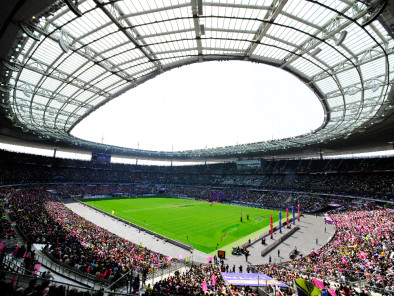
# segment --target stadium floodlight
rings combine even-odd
[[[68,33],[66,31],[62,30],[61,31],[61,32],[59,40],[59,44],[64,53],[67,53],[69,49],[67,42]]]
[[[335,42],[336,47],[337,46],[340,46],[342,44],[345,39],[347,35],[347,31],[342,31],[339,35],[339,37],[338,38],[334,38]]]
[[[28,36],[37,41],[40,41],[40,36],[35,34],[34,33],[29,27],[29,25],[21,22],[20,24],[19,22],[19,25],[23,32]]]
[[[23,94],[28,98],[32,97],[31,96],[30,91],[26,85],[23,90]]]
[[[21,68],[20,67],[20,66],[14,63],[9,62],[4,60],[2,60],[2,64],[8,69],[12,71],[19,72]]]

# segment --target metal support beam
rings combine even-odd
[[[249,47],[246,54],[245,59],[245,61],[247,61],[253,53],[259,44],[262,39],[266,34],[271,25],[271,22],[274,22],[276,18],[282,10],[283,8],[286,4],[288,0],[273,0],[270,11],[268,10],[264,18],[268,22],[262,22],[259,27],[253,39],[254,41]]]
[[[202,46],[201,37],[200,26],[200,22],[198,14],[197,0],[191,0],[191,5],[193,18],[194,30],[196,37],[196,41],[198,54],[199,58],[199,62],[201,62],[203,61],[202,56]]]

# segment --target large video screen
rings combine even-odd
[[[96,153],[92,153],[91,161],[103,164],[109,164],[111,159],[111,155],[109,154]]]

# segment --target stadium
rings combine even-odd
[[[1,214],[0,227],[1,295],[327,295],[394,295],[394,246],[393,242],[394,164],[394,124],[393,67],[394,5],[391,1],[305,0],[206,1],[56,0],[19,0],[1,2],[0,49],[0,143],[9,146],[51,151],[49,156],[17,152],[11,148],[0,151]],[[175,151],[140,149],[94,142],[74,136],[72,132],[81,122],[125,93],[178,68],[215,61],[251,63],[270,66],[289,73],[313,92],[324,113],[321,125],[309,132],[290,137],[202,149],[198,148]],[[138,164],[138,160],[167,161],[169,166]],[[63,158],[64,153],[89,155],[89,160]],[[115,158],[132,159],[134,164],[112,162]],[[384,152],[385,156],[371,156],[376,152]],[[205,87],[195,80],[195,88]]]

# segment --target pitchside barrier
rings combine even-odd
[[[270,245],[261,252],[261,256],[264,256],[274,249],[281,243],[289,237],[298,230],[301,228],[299,226],[295,226],[295,227],[291,229],[288,233],[285,234],[272,244]]]
[[[145,228],[138,225],[115,216],[102,210],[96,208],[90,205],[84,203],[78,200],[76,201],[78,202],[84,206],[88,207],[105,215],[107,215],[121,222],[131,226],[138,229],[138,230],[143,231],[154,236],[159,239],[163,239],[163,240],[179,247],[188,251],[191,251],[195,248],[192,246],[179,241],[171,239],[162,235]]]

